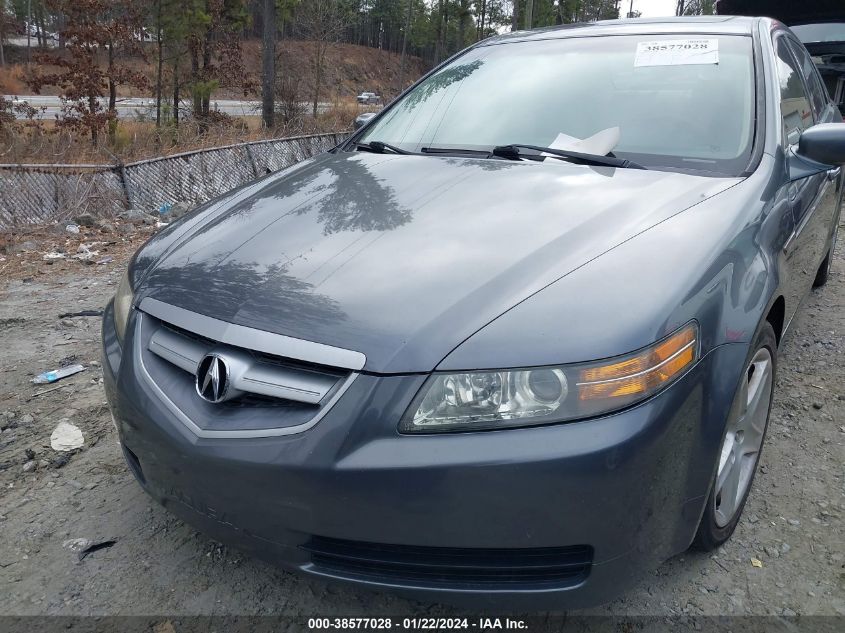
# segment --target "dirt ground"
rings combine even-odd
[[[277,614],[303,616],[449,613],[445,607],[407,602],[390,596],[342,588],[292,575],[222,546],[177,520],[143,494],[124,464],[105,403],[98,360],[98,317],[58,317],[61,313],[101,309],[113,293],[130,253],[154,228],[144,227],[113,236],[92,228],[71,236],[58,232],[30,235],[0,246],[0,588],[0,615],[248,615]],[[750,500],[733,539],[714,555],[686,553],[666,562],[644,582],[614,602],[589,613],[623,615],[845,615],[845,249],[840,247],[829,284],[807,298],[783,344],[775,403],[765,448]],[[85,445],[66,461],[50,448],[50,433],[63,418],[82,429]],[[87,370],[53,385],[33,385],[30,380],[41,371],[79,362]],[[67,257],[47,263],[42,254],[59,249],[73,256],[80,243],[98,241],[98,255],[88,263]],[[92,541],[115,540],[113,546],[95,551],[80,561],[69,540],[84,538]]]

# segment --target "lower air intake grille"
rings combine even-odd
[[[402,585],[471,589],[495,589],[564,588],[577,585],[587,578],[592,564],[593,550],[588,545],[566,547],[503,549],[424,547],[380,544],[316,537],[312,537],[302,548],[310,553],[314,570],[341,577]]]

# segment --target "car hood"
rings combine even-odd
[[[365,370],[377,373],[409,373],[430,371],[456,346],[498,316],[566,274],[652,226],[730,187],[739,179],[702,177],[669,172],[587,167],[550,159],[544,163],[340,152],[326,155],[287,173],[269,179],[222,205],[213,206],[168,246],[140,278],[135,296],[152,298],[228,322],[365,353]]]

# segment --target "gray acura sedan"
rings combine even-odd
[[[769,19],[723,18],[619,21],[510,34],[485,40],[436,68],[335,149],[216,199],[164,229],[137,252],[103,320],[104,372],[108,396],[128,466],[151,497],[213,537],[307,574],[424,599],[513,608],[585,606],[608,600],[663,560],[692,546],[714,549],[731,537],[749,493],[766,432],[782,339],[804,295],[828,279],[842,197],[845,127],[806,51],[786,27]]]

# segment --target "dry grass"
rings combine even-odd
[[[0,163],[12,164],[31,163],[84,163],[113,164],[250,141],[350,130],[355,117],[365,109],[357,104],[353,98],[338,98],[331,107],[314,118],[308,113],[295,120],[271,130],[264,128],[260,116],[222,117],[203,130],[194,120],[182,121],[177,129],[173,124],[157,128],[154,121],[122,119],[118,121],[113,143],[104,134],[99,148],[93,147],[89,137],[57,127],[52,119],[34,122],[18,121],[0,130]]]
[[[0,67],[0,94],[13,95],[25,94],[29,91],[23,80],[24,71],[22,65],[9,65],[4,67]]]

